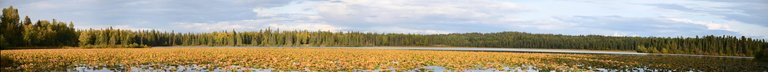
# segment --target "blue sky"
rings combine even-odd
[[[725,35],[746,36],[756,38],[768,39],[768,0],[2,0],[2,6],[12,5],[20,9],[20,14],[29,16],[33,19],[55,19],[75,22],[76,27],[81,29],[114,27],[124,29],[142,30],[153,29],[166,31],[187,32],[205,32],[231,30],[246,31],[254,31],[270,27],[283,30],[308,30],[372,32],[387,33],[410,33],[433,34],[473,32],[489,32],[516,31],[536,33],[550,33],[575,35],[590,34],[620,36],[661,36],[668,37],[704,35]]]

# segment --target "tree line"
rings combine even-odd
[[[592,35],[570,35],[548,34],[537,34],[521,32],[472,33],[432,34],[375,33],[353,32],[307,31],[281,31],[278,29],[265,29],[257,31],[253,31],[239,32],[235,30],[223,31],[204,33],[192,33],[170,32],[151,30],[124,30],[111,28],[101,29],[92,29],[74,30],[72,21],[68,23],[56,21],[38,20],[34,22],[27,17],[21,22],[15,8],[11,7],[3,9],[0,41],[0,45],[4,49],[9,49],[9,47],[37,47],[41,46],[46,47],[58,47],[65,46],[91,48],[133,47],[137,48],[155,46],[442,46],[520,48],[578,49],[601,50],[630,50],[647,53],[693,54],[732,56],[753,56],[761,58],[768,55],[768,43],[763,39],[754,39],[742,36],[741,37],[731,36],[717,36],[711,35],[707,36],[685,37],[623,37]]]
[[[68,22],[58,21],[56,19],[48,20],[40,20],[32,21],[27,15],[21,22],[18,14],[18,10],[12,7],[2,9],[2,21],[0,21],[0,29],[0,33],[0,47],[6,48],[7,47],[46,47],[69,46],[74,46],[77,42],[75,38],[77,36],[77,32],[73,26],[72,22],[66,23]]]

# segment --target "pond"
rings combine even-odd
[[[152,48],[130,49],[119,48],[115,49],[41,49],[19,50],[3,50],[1,56],[3,65],[2,70],[7,71],[393,71],[515,71],[597,71],[601,72],[610,71],[692,71],[753,71],[768,71],[768,65],[764,62],[753,61],[752,58],[738,57],[699,56],[679,55],[639,54],[630,53],[622,54],[588,53],[565,53],[531,52],[483,51],[478,52],[472,51],[449,51],[417,50],[402,48],[273,48],[199,48],[186,47],[182,48]]]
[[[681,54],[663,54],[645,53],[641,53],[633,51],[611,51],[589,50],[585,50],[563,49],[552,49],[530,48],[493,48],[471,47],[274,47],[254,46],[163,46],[159,47],[151,47],[154,48],[339,48],[362,49],[382,49],[405,50],[434,50],[457,51],[475,51],[498,52],[519,52],[542,53],[555,53],[578,54],[603,54],[626,55],[659,55],[682,56],[697,56],[716,57],[739,58],[752,58],[754,57],[736,56],[721,56],[703,55]]]
[[[526,48],[491,48],[469,47],[271,47],[249,46],[217,46],[213,47],[207,46],[167,46],[165,47],[151,47],[154,48],[341,48],[362,49],[385,49],[406,50],[438,50],[459,51],[481,51],[502,52],[527,52],[548,53],[564,53],[585,54],[623,54],[640,55],[644,55],[648,53],[639,53],[632,51],[607,51],[587,50],[583,50],[561,49],[548,49]]]

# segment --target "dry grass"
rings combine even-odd
[[[2,50],[3,70],[24,70],[28,71],[45,70],[52,70],[56,71],[69,69],[77,66],[100,67],[126,66],[133,67],[145,65],[149,67],[171,70],[176,69],[167,66],[196,65],[210,69],[216,68],[226,70],[253,68],[273,68],[277,70],[311,70],[336,71],[389,69],[406,70],[427,66],[441,66],[453,70],[482,69],[492,68],[501,69],[505,67],[518,67],[522,65],[532,65],[539,70],[554,70],[577,71],[592,70],[587,66],[610,69],[627,70],[637,67],[642,67],[666,70],[680,70],[685,71],[690,70],[717,71],[728,70],[765,71],[759,64],[747,59],[714,59],[699,57],[689,57],[641,56],[599,55],[577,54],[520,53],[500,52],[475,52],[441,51],[395,50],[362,49],[308,48],[154,48],[132,49],[42,49],[20,50]],[[702,60],[690,60],[692,59],[704,59]],[[241,67],[229,67],[235,65]],[[730,66],[725,68],[726,64]]]

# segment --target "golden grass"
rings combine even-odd
[[[682,71],[693,70],[713,71],[732,70],[744,70],[749,71],[760,70],[764,71],[765,67],[761,68],[759,63],[754,62],[749,59],[714,59],[702,57],[685,57],[647,56],[603,55],[575,54],[520,53],[500,52],[476,52],[442,51],[402,50],[395,50],[332,48],[221,48],[152,48],[132,49],[127,48],[123,49],[41,49],[19,50],[2,50],[3,63],[7,66],[2,70],[23,70],[27,71],[48,70],[56,71],[69,69],[78,66],[99,67],[110,66],[125,66],[132,67],[146,65],[151,67],[176,70],[167,66],[192,65],[197,65],[211,69],[216,68],[226,70],[252,68],[273,68],[277,70],[304,70],[337,71],[389,69],[406,70],[427,66],[439,66],[454,70],[481,69],[493,68],[500,69],[507,67],[518,67],[522,65],[532,65],[539,70],[585,71],[592,69],[586,66],[623,70],[630,70],[636,67],[642,67],[666,70],[678,70]],[[242,67],[229,67],[234,65]],[[692,59],[704,59],[702,60],[690,60]]]

